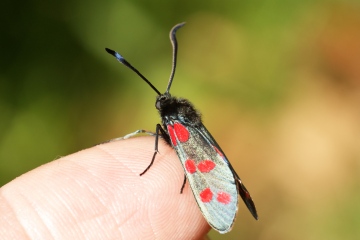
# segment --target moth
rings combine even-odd
[[[219,145],[202,123],[201,115],[187,99],[174,97],[170,94],[170,90],[173,80],[176,68],[178,46],[176,36],[176,31],[186,23],[181,23],[174,26],[170,32],[170,39],[172,46],[173,53],[172,64],[172,69],[166,91],[162,93],[145,77],[116,51],[106,48],[107,52],[112,55],[121,63],[132,70],[146,82],[157,94],[155,106],[160,115],[162,124],[157,124],[155,133],[151,133],[144,130],[139,130],[124,137],[130,137],[139,133],[148,133],[155,136],[155,151],[149,165],[140,175],[148,171],[153,164],[158,151],[158,141],[160,136],[170,146],[175,150],[180,160],[185,172],[184,181],[180,192],[182,192],[187,179],[200,210],[207,221],[212,228],[221,233],[226,233],[230,231],[234,223],[238,207],[238,194],[240,196],[249,210],[253,217],[257,220],[258,216],[254,203],[248,191],[237,174]]]

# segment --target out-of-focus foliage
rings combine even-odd
[[[90,2],[80,1],[29,1],[25,2],[1,1],[0,32],[0,181],[2,185],[19,175],[46,162],[115,137],[121,136],[139,128],[153,130],[158,119],[154,105],[155,93],[133,73],[116,62],[104,51],[104,47],[114,48],[120,52],[161,90],[165,89],[171,66],[171,49],[167,33],[175,23],[186,21],[187,25],[178,32],[179,50],[178,68],[172,88],[172,94],[189,98],[203,113],[206,126],[216,138],[251,191],[258,208],[260,220],[256,223],[241,203],[234,231],[224,236],[211,231],[211,239],[360,239],[360,3],[356,1],[306,1],[302,0],[244,1],[148,1],[142,0]]]

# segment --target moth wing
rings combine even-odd
[[[209,145],[210,144],[216,147],[216,148],[221,156],[222,155],[224,161],[227,163],[233,174],[238,186],[239,194],[247,207],[252,215],[256,220],[258,220],[258,216],[255,205],[248,190],[247,190],[245,186],[227,158],[225,154],[210,133],[202,123],[201,126],[197,131],[208,141]]]
[[[185,126],[178,122],[173,125],[182,126],[182,132],[177,130],[168,125],[168,130],[171,138],[171,142],[184,168],[185,173],[197,203],[205,218],[212,227],[221,233],[225,233],[231,230],[233,224],[236,216],[238,201],[238,194],[237,183],[232,171],[227,160],[219,152],[214,144],[213,138],[209,139],[207,133],[204,135],[202,129],[194,128],[190,126]],[[188,131],[188,138],[184,142],[183,132]]]

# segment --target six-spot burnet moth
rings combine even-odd
[[[169,93],[176,67],[177,53],[177,48],[176,31],[186,23],[181,23],[174,26],[170,32],[170,38],[173,48],[173,54],[172,69],[168,85],[165,93],[161,94],[143,75],[118,53],[110,49],[106,48],[107,52],[112,55],[121,63],[135,72],[159,95],[156,98],[155,106],[161,117],[162,125],[156,124],[156,133],[151,133],[144,130],[139,130],[124,137],[127,138],[140,133],[148,133],[155,136],[155,151],[148,167],[139,175],[143,175],[152,165],[158,152],[158,141],[160,135],[176,152],[181,162],[185,172],[184,181],[181,190],[181,194],[188,178],[194,196],[199,207],[203,215],[213,229],[221,233],[226,233],[230,231],[233,225],[236,216],[238,203],[238,194],[240,195],[249,210],[255,219],[259,219],[252,198],[220,147],[203,124],[201,118],[200,114],[188,100],[174,97]]]

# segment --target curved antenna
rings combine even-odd
[[[112,55],[121,63],[132,70],[133,71],[145,81],[158,95],[161,95],[161,93],[153,86],[149,80],[145,77],[135,68],[127,61],[124,59],[122,55],[121,55],[117,52],[113,50],[106,48],[105,49],[108,53]]]
[[[165,93],[169,93],[170,88],[173,80],[176,68],[177,54],[177,50],[178,48],[176,36],[176,31],[180,28],[186,23],[184,22],[176,25],[172,28],[169,35],[173,50],[172,69],[169,80],[167,88],[165,92]]]

